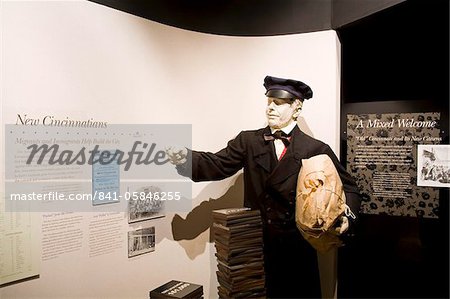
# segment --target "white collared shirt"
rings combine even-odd
[[[275,139],[274,142],[276,154],[278,159],[279,159],[285,148],[285,146],[282,140],[278,139]],[[297,124],[295,121],[285,127],[278,129],[270,128],[272,134],[280,130],[287,134],[290,134]]]

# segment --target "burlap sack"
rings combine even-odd
[[[302,160],[302,167],[299,172],[297,184],[296,207],[296,224],[305,239],[318,251],[323,253],[334,247],[340,247],[342,243],[338,236],[334,231],[334,227],[340,216],[345,212],[346,206],[346,201],[342,183],[335,167],[328,155],[322,154],[310,158]]]

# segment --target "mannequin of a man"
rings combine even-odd
[[[319,154],[327,154],[333,162],[343,183],[347,204],[353,212],[357,214],[360,202],[359,191],[354,181],[342,166],[329,146],[307,135],[300,130],[296,122],[301,110],[303,101],[312,97],[312,89],[301,81],[268,76],[263,80],[266,90],[267,104],[266,113],[268,126],[257,130],[243,131],[223,149],[216,153],[201,152],[184,149],[180,150],[168,149],[167,154],[171,162],[176,165],[178,171],[181,175],[191,177],[193,181],[202,181],[221,180],[234,174],[242,168],[244,169],[244,206],[260,210],[263,223],[264,239],[264,260],[266,275],[267,296],[271,298],[317,298],[321,296],[316,252],[302,236],[296,226],[295,219],[295,206],[297,177],[303,160]],[[345,234],[351,222],[344,214],[335,229],[337,234]]]

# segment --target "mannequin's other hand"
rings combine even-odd
[[[345,216],[340,216],[339,220],[338,225],[332,228],[334,234],[339,235],[341,235],[346,232],[349,228],[349,221],[347,217]]]

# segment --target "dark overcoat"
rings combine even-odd
[[[216,153],[192,151],[190,158],[184,167],[177,167],[180,174],[191,177],[195,181],[203,181],[220,180],[230,176],[243,168],[244,174],[244,206],[260,210],[264,229],[264,246],[267,293],[270,298],[315,298],[320,297],[320,288],[316,252],[303,238],[296,227],[295,218],[295,204],[297,179],[303,160],[319,154],[327,154],[333,161],[343,183],[347,202],[353,212],[358,213],[360,201],[358,189],[353,179],[346,171],[328,145],[307,135],[296,126],[292,133],[291,142],[283,158],[279,162],[276,156],[273,141],[266,141],[263,136],[270,133],[269,127],[257,130],[243,131],[223,149]]]

